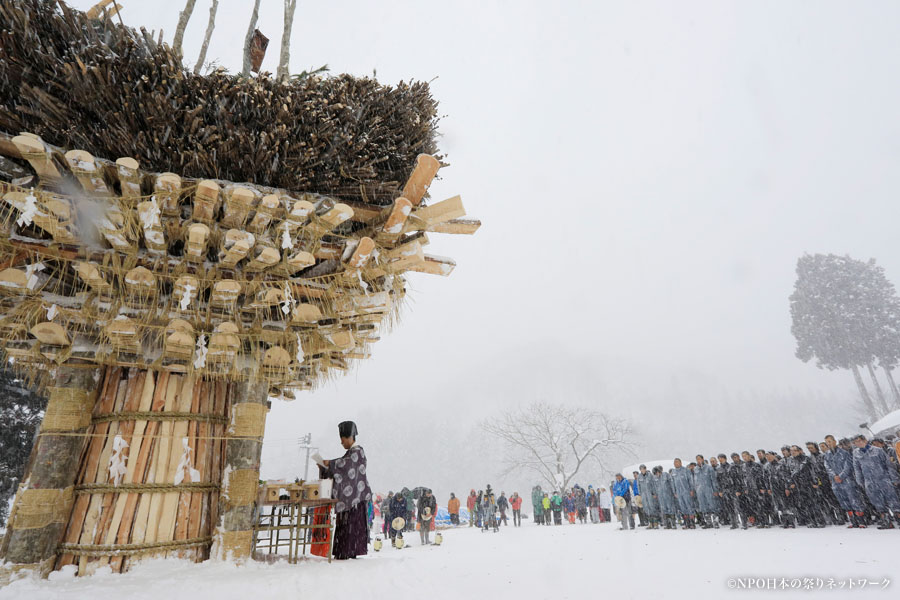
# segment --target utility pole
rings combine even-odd
[[[306,450],[306,459],[304,465],[304,482],[308,480],[308,471],[309,463],[310,451],[313,447],[311,445],[311,433],[309,433],[300,439],[300,448]]]

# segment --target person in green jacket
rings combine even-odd
[[[407,488],[403,489],[407,504],[407,514],[408,516],[405,530],[410,532],[415,531],[416,502],[413,496],[412,491]]]
[[[543,520],[543,502],[542,504],[543,496],[541,488],[539,485],[533,488],[532,493],[532,498],[534,521],[537,524],[542,524]]]
[[[562,512],[562,505],[563,501],[558,491],[555,491],[553,496],[551,499],[551,505],[553,514],[554,524],[557,525],[562,525],[562,520],[561,516]]]
[[[542,503],[544,523],[546,525],[551,525],[551,503],[547,493],[543,493]]]

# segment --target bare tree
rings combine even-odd
[[[289,75],[290,49],[291,36],[292,26],[297,0],[284,0],[284,27],[281,44],[279,63],[276,73],[277,80],[284,81],[288,79]]]
[[[210,16],[198,59],[193,70],[194,74],[199,74],[200,70],[204,64],[211,36],[215,26],[215,20],[218,4],[218,0],[212,0],[212,4],[210,10]]]
[[[251,48],[258,19],[260,0],[255,0],[253,10],[245,39],[243,54],[242,76],[249,77],[251,70]]]
[[[182,53],[182,44],[185,30],[193,11],[197,0],[187,0],[184,10],[179,13],[179,19],[173,41],[173,49],[176,54],[181,55]]]
[[[595,410],[567,407],[538,402],[519,412],[507,412],[495,419],[483,422],[481,426],[484,431],[504,441],[510,450],[502,476],[517,470],[527,470],[537,474],[554,489],[565,490],[587,460],[595,461],[604,469],[603,460],[614,453],[632,451],[631,429],[627,421],[610,417]]]

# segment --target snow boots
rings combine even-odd
[[[881,517],[880,522],[876,529],[894,529],[894,526],[892,522],[888,513],[884,513]]]

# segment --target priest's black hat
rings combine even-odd
[[[355,439],[358,434],[356,424],[352,421],[344,421],[339,424],[339,433],[340,437],[351,438],[351,437]]]

